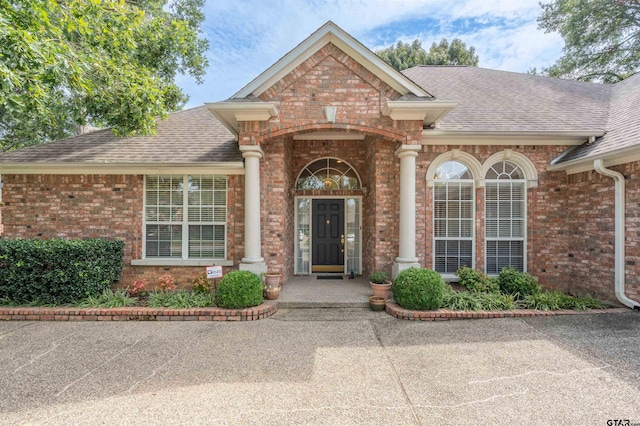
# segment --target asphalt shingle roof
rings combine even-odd
[[[518,73],[463,66],[418,66],[402,72],[437,98],[457,101],[458,105],[440,121],[439,126],[440,130],[463,131],[518,131],[522,132],[551,131],[580,131],[596,129],[605,129],[608,113],[611,86],[573,81]]]
[[[640,72],[612,86],[612,92],[606,129],[607,133],[591,144],[584,144],[570,150],[561,157],[556,163],[560,163],[585,158],[598,156],[613,151],[640,144]]]
[[[208,111],[205,106],[194,108],[169,114],[167,120],[158,120],[157,134],[153,136],[116,137],[109,128],[28,148],[0,154],[0,164],[6,163],[105,163],[126,164],[191,163],[242,162],[243,158],[234,137],[224,125]]]

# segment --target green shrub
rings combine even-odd
[[[448,309],[457,310],[476,311],[483,310],[490,311],[511,310],[516,308],[515,300],[513,295],[506,295],[499,293],[484,293],[465,291],[457,292],[448,287],[442,303],[442,307]]]
[[[257,275],[249,271],[231,271],[225,275],[219,282],[217,294],[218,302],[218,306],[229,309],[238,309],[260,305],[263,299],[263,288],[261,280]]]
[[[32,240],[22,239],[10,240],[0,239],[0,299],[7,299],[17,303],[64,304],[92,296],[98,296],[112,284],[120,280],[123,264],[123,254],[124,242],[95,239],[81,240]]]
[[[428,310],[438,309],[443,301],[445,290],[445,285],[441,276],[436,272],[432,270],[415,268],[411,268],[400,272],[394,281],[392,288],[394,300],[405,309]]]
[[[507,294],[511,294],[515,296],[519,299],[523,299],[527,296],[540,293],[542,289],[534,277],[527,273],[521,272],[512,267],[506,267],[501,270],[499,274],[498,281],[499,287],[501,292]]]
[[[546,311],[550,310],[569,309],[579,310],[592,309],[602,309],[608,306],[600,301],[589,296],[574,297],[566,294],[554,291],[546,291],[539,293],[526,296],[519,304],[524,308],[542,310]]]
[[[214,295],[210,293],[206,294],[204,293],[179,290],[174,293],[163,291],[151,292],[146,305],[153,308],[159,308],[163,307],[177,309],[184,309],[200,307],[211,307],[215,306],[215,300]]]
[[[383,271],[378,271],[380,270],[374,272],[369,276],[369,280],[371,283],[380,284],[384,284],[388,282],[388,275]]]
[[[459,283],[462,286],[471,291],[486,293],[492,292],[496,293],[500,290],[497,279],[488,276],[480,271],[467,267],[461,267],[455,274],[460,278]]]
[[[115,308],[119,307],[132,306],[137,302],[137,298],[127,296],[127,289],[118,289],[114,291],[109,288],[103,291],[99,296],[89,296],[76,303],[76,306],[83,308]]]

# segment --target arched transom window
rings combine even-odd
[[[360,179],[355,171],[349,164],[342,160],[335,158],[322,158],[311,163],[305,167],[298,177],[296,185],[296,188],[300,190],[348,190],[361,189]]]
[[[449,275],[454,273],[463,266],[473,267],[474,225],[474,178],[470,170],[464,163],[456,161],[449,161],[440,165],[434,173],[434,209],[433,213],[434,227],[434,260],[435,270],[440,273]]]
[[[498,274],[502,268],[511,266],[521,271],[525,271],[526,261],[526,181],[524,171],[511,161],[499,161],[489,168],[485,176],[485,214],[486,274]]]

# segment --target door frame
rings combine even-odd
[[[362,255],[363,235],[362,231],[363,209],[362,195],[347,196],[349,195],[331,196],[314,196],[299,195],[294,197],[295,208],[294,211],[294,257],[298,253],[300,241],[297,235],[298,227],[298,199],[340,199],[344,200],[344,221],[345,239],[348,227],[347,199],[357,199],[360,207],[360,212],[358,220],[358,227],[360,231],[360,242],[357,255],[359,259],[360,271],[355,271],[357,275],[362,273]],[[312,270],[313,248],[313,231],[311,226],[309,232],[310,243],[309,246],[309,266],[307,271],[295,272],[295,258],[294,261],[294,275],[309,275],[313,274]],[[347,268],[349,256],[347,250],[345,250],[344,257],[344,266],[343,273],[348,274]],[[312,224],[313,213],[313,201],[309,209],[309,223]]]

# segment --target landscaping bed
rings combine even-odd
[[[420,268],[414,268],[403,271],[397,276],[392,287],[394,302],[388,301],[385,308],[386,312],[397,318],[415,320],[447,320],[452,319],[526,317],[576,314],[585,312],[596,313],[626,311],[626,309],[616,309],[588,295],[578,296],[568,295],[560,292],[543,290],[532,275],[518,271],[513,268],[504,268],[497,277],[491,277],[471,268],[463,267],[456,272],[460,282],[451,285],[444,282],[440,274],[431,270]]]

